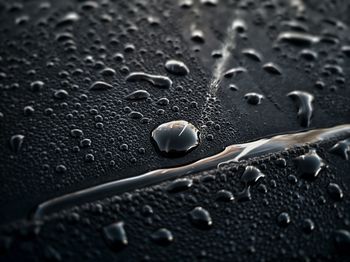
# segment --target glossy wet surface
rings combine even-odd
[[[288,259],[307,261],[346,261],[349,239],[349,145],[346,133],[310,142],[310,138],[321,136],[317,131],[306,137],[289,135],[305,130],[318,130],[350,123],[350,95],[348,85],[350,71],[349,48],[349,1],[284,0],[270,1],[167,0],[157,1],[20,1],[0,1],[0,180],[0,260],[101,261],[160,261],[170,257],[175,260],[204,261],[224,260],[245,261]],[[25,220],[40,203],[99,186],[103,187],[114,182],[118,185],[75,201],[61,202],[46,209],[37,221]],[[195,127],[182,129],[155,142],[151,133],[162,125],[183,119]],[[140,183],[140,175],[168,169],[186,167],[175,177],[156,176],[152,183]],[[278,134],[287,135],[288,139],[265,140]],[[220,161],[206,165],[202,163],[218,156]],[[187,168],[195,162],[198,166],[189,173]],[[248,178],[260,177],[254,184]]]

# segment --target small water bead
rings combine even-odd
[[[198,146],[200,141],[199,130],[192,124],[186,121],[180,120],[176,120],[178,121],[173,121],[162,124],[152,131],[151,138],[159,152],[163,155],[169,157],[177,157],[182,156],[186,154]]]
[[[57,165],[55,169],[55,170],[57,173],[61,173],[61,174],[66,172],[67,171],[67,167],[65,165],[59,164],[61,165]]]
[[[128,240],[126,232],[124,228],[124,223],[122,222],[118,222],[111,224],[103,228],[103,235],[105,240],[112,250],[118,251],[124,247],[128,245]]]
[[[277,160],[275,161],[277,166],[282,167],[286,167],[287,165],[287,161],[283,158],[277,158],[279,159],[275,159]]]
[[[20,134],[16,134],[18,135],[13,135],[10,139],[10,146],[13,152],[17,153],[21,150],[23,142],[25,136]]]
[[[126,100],[130,100],[135,101],[140,100],[144,100],[150,97],[150,93],[145,90],[137,90],[131,93],[126,96],[125,97]]]
[[[220,0],[201,0],[200,3],[207,6],[217,6],[219,1]]]
[[[105,82],[101,81],[97,81],[95,82],[90,86],[89,90],[94,91],[102,91],[110,89],[114,88],[113,87],[113,86]]]
[[[167,71],[175,75],[186,75],[190,72],[188,68],[183,62],[175,60],[169,60],[165,63],[165,67]]]
[[[260,104],[262,100],[264,97],[263,95],[253,92],[245,94],[244,98],[246,99],[249,104],[256,105]]]
[[[234,200],[234,196],[233,195],[230,191],[226,190],[221,190],[217,192],[215,199],[216,201],[225,202],[229,202]]]
[[[84,159],[86,163],[87,161],[89,163],[94,161],[95,159],[94,155],[92,154],[86,154]]]
[[[317,53],[311,50],[307,49],[303,49],[300,53],[300,57],[304,58],[305,60],[312,61],[316,60],[318,56]]]
[[[67,14],[62,18],[61,19],[56,25],[57,27],[61,27],[71,25],[75,22],[79,20],[80,18],[78,14],[74,12],[71,12]]]
[[[70,132],[71,136],[75,138],[78,138],[83,136],[83,131],[79,129],[72,129]]]
[[[86,138],[80,141],[80,147],[84,148],[89,147],[90,147],[92,142],[91,141],[91,140]]]
[[[343,46],[341,49],[344,54],[348,57],[350,57],[350,46]]]
[[[315,229],[315,225],[314,222],[310,219],[306,219],[305,220],[304,219],[302,223],[302,227],[303,231],[307,234],[309,234]]]
[[[151,236],[152,240],[156,243],[160,245],[167,245],[171,243],[174,239],[171,231],[165,228],[162,228],[154,232]]]
[[[236,68],[232,68],[228,70],[224,73],[224,77],[229,78],[235,77],[236,76],[242,73],[248,72],[247,71],[247,69],[242,67],[234,67]]]
[[[143,72],[132,72],[134,73],[130,73],[126,78],[126,81],[131,82],[147,81],[148,82],[152,84],[153,86],[161,88],[170,88],[172,85],[172,80],[169,78],[165,76],[148,74]]]
[[[293,45],[300,46],[308,46],[312,44],[316,43],[320,41],[320,37],[305,33],[295,32],[284,32],[278,35],[278,41],[289,43]]]
[[[213,50],[211,54],[212,58],[217,59],[222,58],[223,55],[221,50]]]
[[[287,96],[292,98],[297,104],[298,108],[298,113],[297,113],[300,123],[300,125],[304,127],[308,127],[310,124],[313,112],[313,106],[312,104],[314,100],[314,96],[309,93],[302,91],[295,91],[288,93]]]
[[[30,86],[31,91],[36,92],[42,90],[44,86],[44,82],[40,81],[35,81],[31,83]]]
[[[198,29],[193,29],[191,33],[191,37],[192,41],[197,42],[195,43],[203,44],[205,41],[204,35],[203,31],[202,31]]]
[[[62,33],[58,33],[55,38],[57,42],[63,43],[64,42],[72,41],[73,38],[74,40],[74,35],[72,33],[64,32],[60,32]]]
[[[132,111],[128,114],[128,118],[129,117],[132,119],[139,119],[143,118],[143,114],[137,111]]]
[[[247,31],[247,25],[245,21],[241,19],[235,19],[232,25],[232,27],[237,33],[241,34]]]
[[[184,8],[188,9],[186,8],[191,8],[193,4],[193,0],[179,0],[179,5],[180,7],[186,9]]]
[[[340,141],[333,146],[330,150],[330,152],[340,156],[344,159],[347,160],[349,159],[350,145],[350,138],[348,139],[347,139]]]
[[[58,90],[56,90],[53,95],[54,98],[60,100],[67,98],[69,95],[69,94],[66,90],[62,89]]]
[[[298,180],[296,176],[292,175],[288,175],[287,180],[288,178],[288,181],[292,184],[297,184]]]
[[[279,214],[277,218],[277,224],[281,227],[286,227],[290,224],[291,220],[289,214],[287,212],[283,212]]]
[[[164,106],[168,105],[170,101],[168,100],[170,99],[164,98],[160,98],[156,103],[158,104],[156,105]]]
[[[249,48],[247,49],[242,50],[242,54],[243,54],[247,57],[255,61],[260,62],[262,61],[262,57],[260,53],[259,53],[254,49]]]
[[[315,87],[319,89],[324,89],[326,85],[323,81],[319,80],[317,82],[316,80]]]
[[[189,189],[192,185],[192,180],[190,179],[185,178],[181,179],[178,179],[172,182],[166,187],[166,191],[170,193],[175,193],[183,191]]]
[[[208,229],[212,226],[213,222],[209,212],[205,209],[201,207],[195,207],[189,214],[191,223],[196,227],[200,229]]]
[[[33,107],[34,106],[25,106],[23,112],[24,110],[24,115],[27,116],[33,115],[33,114],[35,111]]]
[[[239,89],[236,85],[232,84],[230,84],[229,87],[230,90],[234,91],[238,91]]]
[[[114,69],[110,68],[105,68],[101,70],[100,73],[101,75],[107,77],[111,77],[115,75],[116,75],[116,71]]]
[[[263,65],[263,69],[267,72],[271,74],[277,75],[281,75],[282,73],[282,72],[279,66],[271,62],[267,63]]]
[[[327,188],[327,190],[330,196],[336,201],[340,201],[343,197],[344,195],[342,190],[339,185],[334,183],[330,183]]]
[[[306,154],[296,158],[298,167],[300,172],[301,172],[302,177],[303,177],[307,179],[315,179],[318,175],[321,170],[325,165],[323,161],[317,153],[316,150],[311,150],[310,152]]]

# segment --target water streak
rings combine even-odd
[[[331,128],[319,129],[291,134],[278,135],[270,138],[265,138],[252,142],[241,144],[232,145],[227,147],[221,152],[215,155],[201,159],[193,163],[177,167],[154,170],[138,176],[109,182],[71,193],[46,201],[39,205],[33,215],[33,219],[40,219],[44,216],[58,211],[64,209],[90,201],[100,199],[109,195],[114,195],[159,183],[166,180],[173,179],[206,170],[216,168],[231,162],[236,162],[247,159],[261,156],[282,151],[298,146],[315,143],[325,140],[346,136],[350,136],[350,124],[346,124]]]

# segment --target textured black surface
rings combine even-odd
[[[194,175],[195,183],[189,190],[175,194],[163,192],[164,185],[147,188],[91,204],[49,218],[43,223],[37,236],[27,232],[28,226],[23,220],[36,205],[48,199],[104,182],[138,175],[150,170],[187,163],[221,151],[227,145],[249,141],[265,136],[302,129],[297,118],[297,105],[285,95],[292,91],[301,90],[314,94],[314,110],[310,128],[327,127],[350,122],[350,93],[348,85],[350,59],[345,47],[349,45],[349,3],[345,1],[305,1],[305,11],[301,13],[287,1],[222,1],[212,6],[195,0],[190,8],[181,7],[178,1],[44,1],[0,1],[0,168],[1,256],[11,261],[52,259],[73,260],[162,260],[191,261],[202,258],[206,260],[264,261],[279,260],[333,260],[346,261],[347,257],[334,247],[335,231],[340,229],[349,230],[349,162],[325,152],[335,143],[321,145],[319,152],[329,166],[312,182],[302,180],[293,160],[302,152],[287,153],[287,168],[277,168],[274,159],[257,164],[266,176],[262,182],[268,189],[264,195],[258,185],[252,189],[252,201],[242,202],[218,203],[214,201],[218,190],[227,189],[236,195],[243,188],[239,180],[244,165],[219,171],[210,171],[216,178],[206,183],[197,182],[204,174]],[[150,132],[161,123],[180,119],[189,121],[199,128],[202,136],[200,146],[183,158],[167,159],[158,154],[151,143]],[[229,41],[228,28],[236,18],[244,20],[247,26],[245,33],[237,33],[225,69],[242,66],[248,71],[221,82],[214,102],[207,99],[217,62],[210,54]],[[124,221],[129,244],[119,252],[113,252],[106,244],[101,233],[102,227],[117,221]],[[146,82],[129,83],[125,81],[127,73],[141,71],[170,77],[174,83],[170,89],[157,88]],[[277,42],[278,34],[287,31],[303,30],[313,35],[322,36],[324,40],[310,46],[303,46]],[[196,206],[201,206],[211,213],[213,227],[203,231],[192,226],[188,214]],[[177,76],[170,73],[163,67],[168,59],[176,59],[185,63],[191,72],[187,76]],[[175,241],[164,247],[152,242],[151,234],[163,226],[172,232]],[[345,194],[341,201],[332,200],[327,192],[329,182],[339,184]],[[151,93],[148,100],[130,101],[124,97],[140,88]],[[243,97],[251,91],[265,96],[260,105],[250,105]],[[244,48],[253,48],[261,54],[263,60],[259,63],[242,54]],[[276,221],[280,212],[288,212],[292,222],[285,228],[279,227]],[[193,27],[203,30],[205,43],[196,43],[190,36]],[[302,219],[312,219],[316,228],[309,234],[302,233]],[[274,62],[281,70],[281,75],[272,74],[263,69],[263,64]],[[88,90],[95,81],[104,81],[113,87],[101,90]],[[305,48],[317,53],[316,59],[310,62],[299,54]],[[11,141],[13,135],[24,135],[23,144],[18,150]],[[79,16],[76,22],[62,21],[63,17],[72,12]],[[130,117],[130,111],[139,111],[150,122]],[[114,69],[115,73],[109,76],[101,72],[106,67]],[[91,140],[91,147],[84,147],[79,143],[86,138]],[[154,212],[145,216],[145,205],[151,206]],[[296,184],[290,183],[289,174],[299,178]],[[36,91],[35,81],[43,81],[43,87]],[[298,21],[299,27],[288,25],[288,21]],[[156,102],[165,96],[170,104]],[[234,91],[228,87],[234,83],[240,90]],[[321,89],[315,85],[318,80],[325,84]],[[116,53],[123,53],[124,59],[120,61]],[[74,129],[83,130],[82,136],[77,133]],[[320,205],[322,196],[327,200]]]

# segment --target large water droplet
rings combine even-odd
[[[316,178],[324,165],[323,161],[320,157],[316,152],[316,150],[311,150],[310,152],[297,158],[296,158],[298,165],[298,167],[300,171],[302,176],[307,179],[312,179]]]
[[[182,156],[186,154],[198,146],[200,141],[199,134],[199,130],[192,124],[186,121],[179,120],[177,121],[173,121],[162,124],[152,131],[151,137],[157,148],[162,155],[169,157],[177,157]]]

